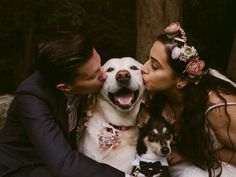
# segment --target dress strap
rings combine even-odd
[[[209,106],[205,112],[206,116],[208,113],[209,112],[215,108],[223,106],[227,105],[225,106],[231,106],[236,105],[236,102],[227,102],[226,104],[224,103],[220,103]]]

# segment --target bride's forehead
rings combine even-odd
[[[160,41],[156,41],[153,45],[151,49],[151,52],[160,52],[158,53],[162,52],[166,53],[166,48],[165,44],[164,44],[161,42]]]

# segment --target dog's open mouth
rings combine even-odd
[[[118,106],[123,109],[129,109],[137,99],[139,94],[139,90],[135,91],[133,91],[127,88],[123,88],[118,91],[119,92],[114,93],[110,93],[108,94],[109,98],[113,104],[117,105]]]

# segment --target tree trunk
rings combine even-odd
[[[32,54],[33,50],[33,46],[34,30],[34,24],[29,24],[29,25],[25,31],[23,35],[24,35],[24,55],[20,62],[19,63],[19,69],[18,73],[17,82],[18,83],[25,79],[29,74],[30,71],[32,67],[33,61]]]
[[[182,0],[138,0],[137,3],[137,47],[136,54],[137,60],[143,63],[147,60],[147,56],[149,56],[149,51],[156,37],[163,32],[163,30],[169,23],[177,21],[182,21]]]
[[[24,23],[23,37],[23,45],[22,43],[23,51],[23,58],[19,61],[18,74],[17,79],[17,83],[19,83],[26,78],[29,74],[32,68],[32,65],[34,61],[33,55],[33,51],[34,35],[36,23],[35,16],[36,8],[35,1],[32,1],[31,13],[30,11],[29,14],[24,17],[26,22]],[[24,4],[24,8],[26,5],[27,4]]]
[[[231,51],[231,53],[228,64],[227,73],[229,77],[230,75],[230,78],[236,82],[236,34],[235,32],[234,40]]]

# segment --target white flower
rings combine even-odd
[[[174,49],[173,47],[172,54],[171,55],[172,59],[178,59],[181,53],[181,48],[175,47]]]
[[[193,47],[187,46],[189,45],[184,45],[181,49],[179,60],[180,58],[180,60],[185,62],[191,58],[197,58],[198,56],[196,49]]]
[[[195,55],[196,55],[196,49],[193,47],[192,47],[185,45],[184,48],[184,54],[189,58]]]

